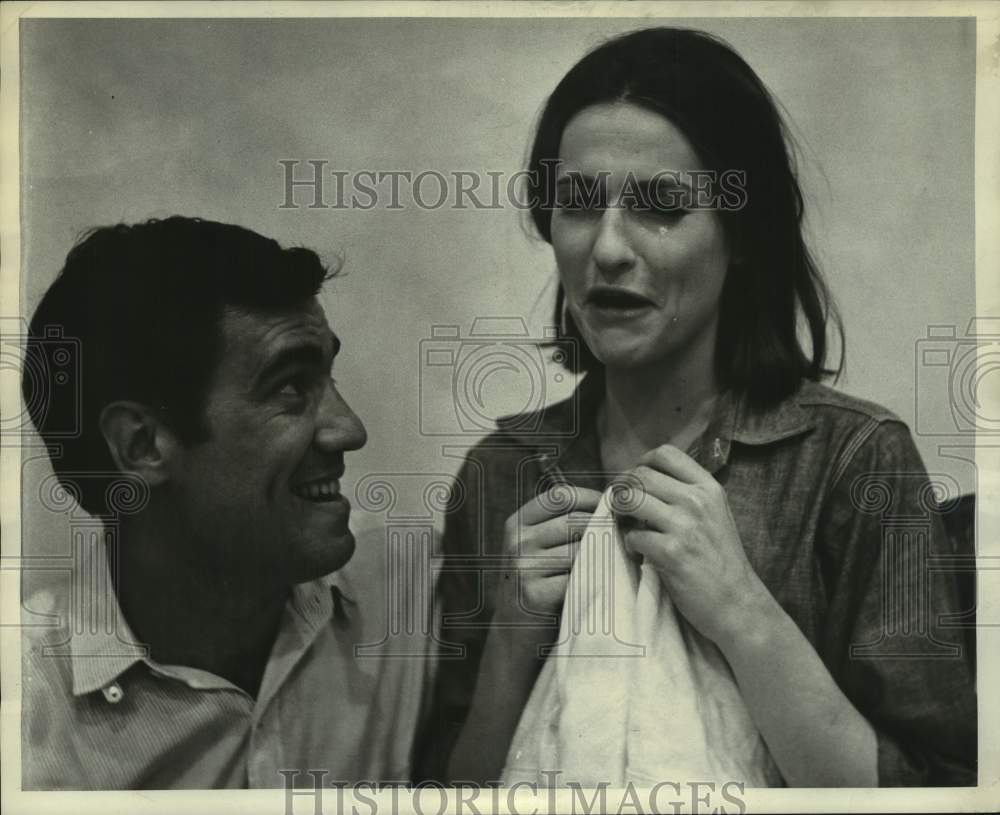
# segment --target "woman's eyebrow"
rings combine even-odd
[[[625,186],[633,189],[638,192],[648,192],[674,189],[689,193],[693,191],[692,187],[674,175],[652,175],[647,178],[637,178],[631,174],[626,178]],[[564,175],[556,181],[556,188],[575,186],[589,187],[594,184],[598,184],[608,179],[609,174],[603,173],[595,176],[577,172],[572,172]]]
[[[658,177],[655,176],[647,180],[640,180],[639,183],[644,184],[650,189],[655,188],[659,189],[663,188],[672,189],[676,189],[687,192],[692,192],[692,187],[675,176],[666,175]]]
[[[586,172],[581,170],[573,169],[568,170],[562,170],[557,177],[557,185],[561,184],[576,183],[591,183],[607,181],[612,175],[610,171],[606,170],[599,170],[595,173]]]
[[[568,190],[581,193],[589,197],[592,203],[596,203],[603,195],[606,188],[607,174],[602,173],[597,176],[587,175],[574,171],[558,179],[555,187],[556,191],[562,193]]]

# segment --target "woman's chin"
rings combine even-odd
[[[593,354],[606,370],[622,370],[637,369],[646,367],[655,361],[651,356],[647,349],[631,347],[608,347],[596,349]]]
[[[641,329],[646,327],[627,323],[620,325],[606,326],[585,322],[581,327],[582,336],[593,356],[607,368],[626,368],[643,367],[652,363],[658,355],[658,335]]]

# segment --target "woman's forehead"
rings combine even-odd
[[[613,176],[627,172],[637,177],[652,177],[665,171],[688,171],[704,169],[694,149],[680,130],[666,117],[632,103],[619,102],[594,105],[583,109],[570,120],[563,132],[560,147],[560,172],[576,172],[592,175],[603,173]]]

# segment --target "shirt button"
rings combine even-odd
[[[124,695],[122,688],[118,683],[114,682],[103,688],[102,687],[102,692],[107,702],[111,704],[116,704],[120,702]]]

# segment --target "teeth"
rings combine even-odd
[[[293,493],[302,499],[313,500],[330,499],[339,495],[339,480],[333,480],[326,482],[321,482],[308,484],[293,488]]]

